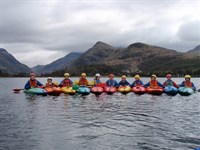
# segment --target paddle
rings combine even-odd
[[[12,90],[15,92],[18,92],[22,90],[23,90],[25,89],[20,89],[16,88]]]

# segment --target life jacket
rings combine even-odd
[[[172,80],[166,80],[165,85],[166,86],[173,86],[174,85]]]
[[[62,85],[60,86],[64,87],[68,87],[71,86],[70,79],[64,79]]]
[[[151,88],[155,88],[158,87],[158,83],[157,80],[151,80],[150,82],[150,86]]]
[[[82,85],[87,86],[88,84],[88,83],[87,79],[83,78],[80,78],[79,83],[78,81],[78,85]]]
[[[100,84],[102,82],[98,79],[94,79],[94,85]]]
[[[50,88],[55,87],[57,86],[53,83],[49,84],[51,83],[47,83],[46,82],[45,87]]]
[[[35,80],[29,80],[29,83],[31,88],[35,87],[39,87],[38,86],[36,78]]]
[[[107,86],[115,86],[115,81],[110,79],[109,78],[108,82],[109,85]]]
[[[188,81],[189,82],[184,81],[184,86],[187,87],[191,88],[192,86],[192,82]]]
[[[136,80],[138,81],[134,81],[134,86],[141,86],[140,81],[141,80]]]

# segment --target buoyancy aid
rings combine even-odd
[[[82,85],[87,86],[88,84],[88,83],[87,79],[83,78],[80,78],[79,83],[78,81],[78,85]]]
[[[138,81],[134,81],[134,86],[141,86],[140,81],[141,80],[136,80]]]
[[[173,81],[171,80],[166,80],[165,85],[166,86],[174,86]]]
[[[158,87],[158,83],[157,80],[151,80],[150,82],[150,86],[151,88],[155,88]]]
[[[64,79],[62,85],[60,86],[64,87],[68,87],[71,86],[71,82],[70,79]]]
[[[50,88],[55,87],[57,86],[53,83],[47,83],[46,82],[45,87]]]
[[[29,83],[31,88],[36,87],[38,87],[37,80],[29,80]]]
[[[109,85],[107,86],[115,86],[115,81],[110,79],[109,81],[108,79],[108,83]]]
[[[93,83],[94,81],[94,85],[100,84],[102,82],[98,79],[94,79]]]
[[[184,82],[184,86],[187,87],[191,88],[192,86],[192,82],[188,81],[189,82],[185,81]]]

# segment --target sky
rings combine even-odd
[[[190,50],[200,44],[200,0],[0,0],[0,47],[4,48],[21,62],[31,67],[38,65],[44,65],[64,56],[71,52],[83,52],[89,49],[98,41],[104,42],[114,47],[126,47],[131,44],[138,42],[159,46],[183,52]]]

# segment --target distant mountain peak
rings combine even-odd
[[[100,41],[97,41],[93,47],[94,48],[114,48],[112,46]]]
[[[133,48],[131,47],[139,48],[146,47],[150,45],[139,42],[136,42],[138,43],[134,43],[128,46],[128,48]]]
[[[188,53],[193,53],[200,52],[200,45],[197,46],[191,50],[188,51]]]
[[[1,48],[0,47],[0,52],[3,53],[9,53],[5,50],[7,49]]]

